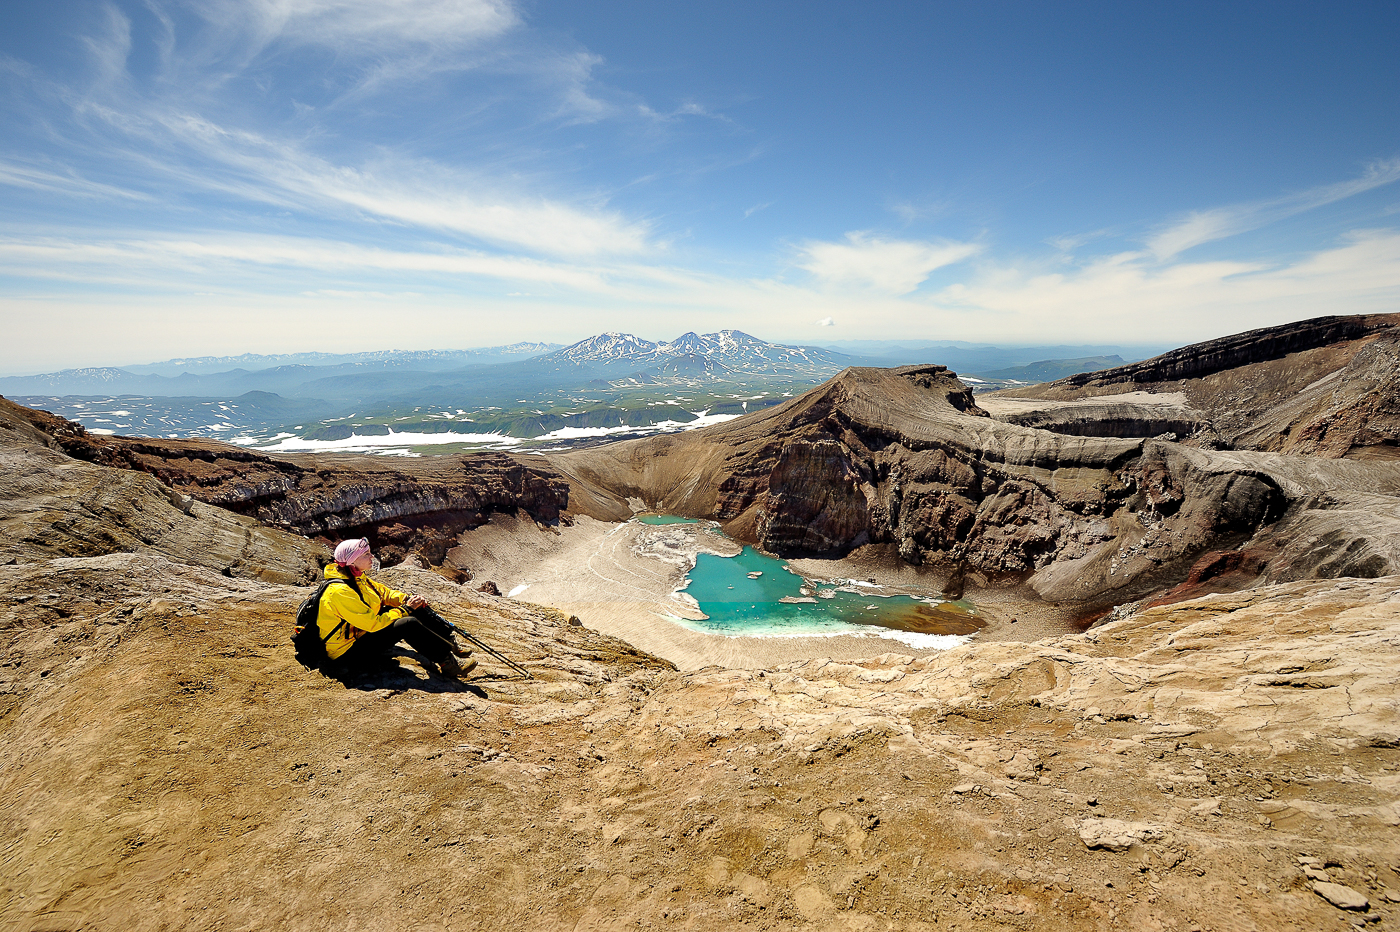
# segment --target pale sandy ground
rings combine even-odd
[[[1083,407],[1100,407],[1106,404],[1128,404],[1144,406],[1184,408],[1188,406],[1184,392],[1156,393],[1138,390],[1130,392],[1072,400],[1024,399],[991,394],[977,396],[977,405],[994,416],[1035,411]]]
[[[853,660],[892,652],[916,656],[938,653],[935,649],[913,647],[892,637],[846,635],[823,637],[728,637],[690,630],[661,616],[702,617],[693,605],[671,595],[699,552],[736,553],[737,544],[711,531],[691,525],[648,526],[637,523],[613,524],[580,517],[574,527],[540,528],[527,519],[505,517],[463,535],[449,559],[472,570],[475,583],[493,580],[504,594],[576,615],[587,626],[675,663],[683,671],[715,665],[743,669],[768,668],[788,662],[822,658]],[[891,591],[936,596],[942,583],[911,568],[858,558],[843,560],[796,560],[789,563],[803,574],[823,578],[873,579]],[[1067,629],[1060,620],[1006,610],[1005,600],[993,593],[977,602],[990,626],[975,637],[980,640],[1025,640],[1062,633]]]

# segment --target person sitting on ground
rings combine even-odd
[[[317,621],[333,673],[362,671],[384,662],[395,643],[406,641],[444,675],[454,677],[470,673],[477,665],[476,660],[457,661],[471,653],[455,645],[450,626],[419,596],[402,593],[370,578],[373,559],[368,539],[342,541],[334,551],[334,563],[326,566],[324,572],[326,579],[346,579],[350,585],[328,585],[321,597]]]

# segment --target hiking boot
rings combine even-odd
[[[449,656],[438,663],[441,674],[450,678],[461,678],[471,673],[477,666],[477,661],[469,659],[464,662],[459,662],[454,656]]]

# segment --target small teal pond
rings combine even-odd
[[[982,626],[971,604],[914,598],[906,595],[882,595],[882,587],[850,581],[806,581],[783,561],[763,554],[747,545],[739,555],[729,558],[701,552],[681,588],[708,618],[699,620],[676,618],[677,623],[697,631],[730,636],[790,637],[847,634],[878,634],[917,647],[945,648],[956,645]],[[639,519],[649,524],[677,523]]]
[[[648,514],[637,516],[635,520],[643,524],[656,526],[661,525],[688,524],[697,524],[699,520],[669,515]]]

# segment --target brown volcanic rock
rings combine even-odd
[[[838,552],[866,544],[891,545],[907,562],[945,567],[953,578],[970,571],[985,580],[1027,580],[1044,599],[1073,602],[1116,601],[1183,578],[1198,553],[1243,540],[1321,485],[1313,475],[1277,478],[1259,464],[1166,442],[1068,436],[996,422],[977,409],[965,386],[942,367],[907,367],[893,370],[855,369],[780,407],[690,434],[646,439],[552,457],[551,462],[575,483],[623,497],[638,497],[657,510],[725,521],[730,532],[777,552]],[[1377,471],[1351,477],[1362,488],[1388,495],[1400,488],[1400,470],[1377,466]]]
[[[1400,459],[1400,314],[1323,318],[1252,331],[1178,349],[1149,360],[1067,378],[1029,388],[1007,390],[988,397],[987,403],[1016,423],[1073,433],[1106,436],[1149,436],[1167,431],[1196,436],[1200,445],[1335,457]],[[1074,402],[1074,407],[1051,404],[1038,411],[1022,406],[1003,409],[1003,398]],[[1159,396],[1179,394],[1182,400],[1171,408],[1142,403],[1144,393]]]
[[[219,570],[227,576],[252,577],[283,583],[305,582],[316,578],[327,554],[324,546],[184,496],[143,473],[80,462],[56,450],[60,439],[81,438],[66,421],[28,417],[34,413],[0,399],[0,562],[29,563],[59,557],[89,556],[117,552],[158,553],[183,563]]]
[[[570,478],[572,490],[589,489],[599,517],[618,519],[630,513],[622,499],[639,499],[658,511],[721,520],[731,534],[782,554],[840,552],[867,544],[891,546],[906,562],[944,568],[951,584],[1026,581],[1044,599],[1089,605],[1120,602],[1183,580],[1201,553],[1249,545],[1278,555],[1259,567],[1264,579],[1383,575],[1400,570],[1400,464],[1373,459],[1365,464],[1312,457],[1206,450],[1162,440],[1075,436],[1012,425],[984,415],[962,382],[941,366],[852,370],[782,406],[692,433],[632,441],[550,457],[551,464]]]
[[[301,590],[223,576],[149,555],[116,555],[0,568],[0,773],[3,924],[16,929],[300,929],[342,924],[391,932],[436,928],[959,929],[1325,929],[1343,915],[1314,892],[1299,860],[1316,857],[1330,879],[1365,894],[1382,929],[1398,917],[1383,895],[1400,817],[1395,771],[1399,578],[1296,583],[1151,610],[1081,635],[1032,644],[973,644],[923,659],[890,654],[854,662],[811,661],[765,670],[709,669],[686,674],[544,609],[470,592],[420,570],[395,570],[386,580],[429,599],[536,675],[524,681],[481,654],[481,675],[463,684],[427,674],[409,650],[394,669],[343,685],[297,667],[285,638]]]
[[[79,460],[151,475],[176,493],[308,537],[338,538],[368,535],[385,562],[393,563],[416,551],[432,564],[441,566],[459,531],[485,523],[493,513],[522,511],[543,524],[558,522],[570,497],[567,483],[537,460],[528,465],[506,454],[488,453],[406,459],[339,454],[270,456],[212,441],[99,437],[66,420],[6,402],[7,423],[22,424],[41,441]]]
[[[822,440],[814,442],[795,441],[783,448],[769,476],[767,505],[759,519],[758,534],[762,541],[783,541],[788,548],[813,552],[824,552],[846,546],[864,533],[867,525],[866,500],[861,488],[861,476],[848,457],[844,446],[834,441]]]

